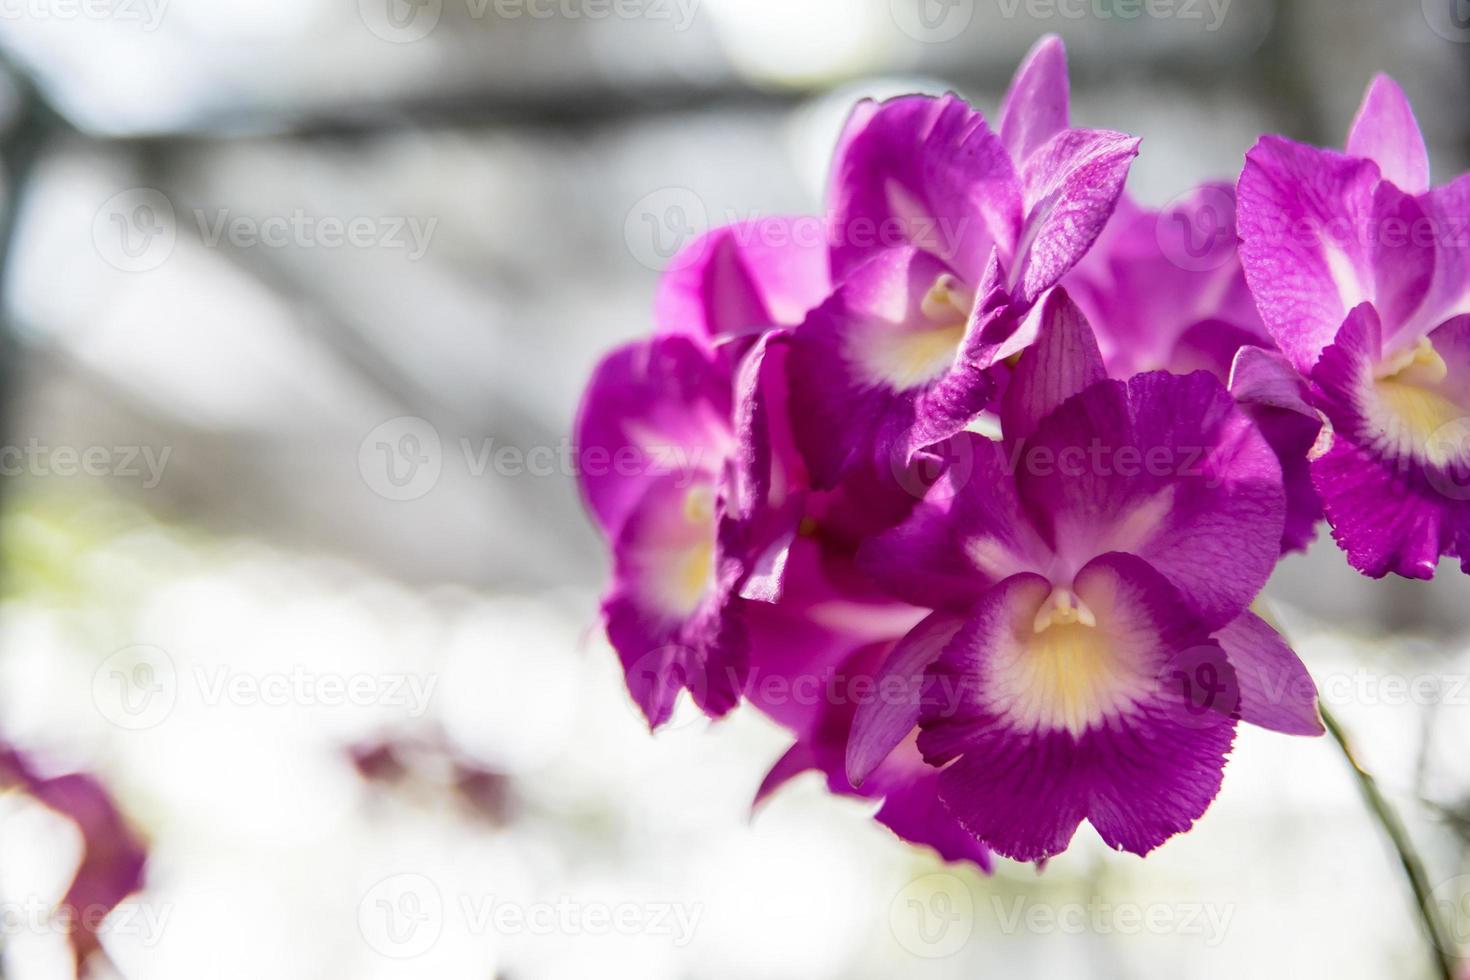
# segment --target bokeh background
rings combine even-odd
[[[0,735],[47,772],[94,772],[150,851],[145,887],[103,926],[98,975],[143,980],[278,977],[721,980],[725,978],[1429,976],[1431,964],[1396,862],[1332,744],[1243,731],[1219,799],[1196,829],[1145,860],[1106,852],[1089,829],[1043,873],[1006,862],[988,880],[905,846],[808,775],[752,816],[750,799],[785,738],[750,710],[715,725],[689,715],[650,738],[594,625],[606,559],[578,504],[566,440],[579,389],[602,351],[647,331],[657,268],[694,231],[754,214],[816,210],[839,122],[857,97],[954,88],[992,114],[1013,66],[1040,34],[1056,31],[1069,43],[1076,121],[1144,137],[1128,192],[1158,206],[1205,178],[1231,178],[1262,130],[1336,146],[1373,71],[1390,71],[1411,95],[1440,181],[1470,165],[1470,8],[1459,0],[259,0],[4,0],[0,2],[4,451],[0,453]],[[1447,564],[1434,584],[1359,580],[1328,541],[1282,565],[1268,592],[1275,610],[1413,835],[1460,940],[1470,939],[1470,583]],[[77,827],[24,793],[0,794],[0,969],[7,980],[71,976],[66,937],[29,911],[58,901],[82,853]]]

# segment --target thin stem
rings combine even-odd
[[[1375,779],[1357,761],[1345,731],[1324,703],[1321,707],[1321,715],[1328,731],[1350,765],[1364,800],[1381,826],[1395,850],[1414,895],[1420,918],[1431,942],[1433,959],[1442,980],[1456,980],[1456,962],[1449,933],[1439,919],[1426,870],[1400,818],[1379,788]]]

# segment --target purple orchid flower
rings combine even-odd
[[[1402,89],[1383,75],[1370,84],[1342,154],[1265,135],[1248,154],[1239,183],[1241,260],[1264,321],[1293,369],[1310,383],[1309,398],[1331,423],[1331,446],[1311,461],[1311,473],[1336,540],[1354,567],[1368,576],[1433,577],[1440,556],[1454,556],[1470,571],[1470,391],[1470,242],[1464,232],[1470,219],[1470,174],[1440,188],[1429,188],[1428,154]],[[1281,380],[1260,379],[1257,387],[1283,390]]]
[[[721,716],[736,704],[745,656],[743,638],[732,610],[740,567],[718,544],[723,508],[722,477],[735,445],[731,421],[733,391],[729,367],[686,336],[673,335],[624,347],[602,361],[585,395],[578,423],[581,485],[587,504],[614,546],[614,581],[602,605],[608,637],[622,662],[631,695],[655,728],[670,717],[679,690],[688,689],[701,709]]]
[[[1308,402],[1305,387],[1279,353],[1256,309],[1237,253],[1235,190],[1229,185],[1209,182],[1180,197],[1162,212],[1141,208],[1124,196],[1102,236],[1064,282],[1094,329],[1109,376],[1125,380],[1142,371],[1166,370],[1180,375],[1204,369],[1222,380],[1260,429],[1281,462],[1287,498],[1287,518],[1281,546],[1284,552],[1304,549],[1314,538],[1323,507],[1311,480],[1308,458],[1322,430],[1321,416]]]
[[[1088,820],[1110,846],[1143,854],[1192,825],[1215,797],[1239,719],[1288,733],[1320,734],[1315,688],[1300,662],[1276,633],[1247,609],[1277,562],[1286,504],[1276,455],[1217,378],[1203,371],[1186,376],[1150,371],[1125,382],[1109,379],[1086,319],[1060,289],[1045,301],[1036,342],[1021,355],[1001,405],[1003,443],[972,435],[973,467],[944,475],[906,523],[871,541],[860,556],[872,575],[898,596],[940,608],[935,617],[894,649],[883,676],[923,679],[922,696],[905,705],[858,711],[852,730],[847,772],[860,781],[918,728],[917,745],[928,765],[939,767],[938,795],[969,831],[1001,855],[1041,861],[1065,849],[1081,820]]]
[[[1004,348],[1025,310],[1079,260],[1105,225],[1123,184],[1138,141],[1114,132],[1070,128],[1068,121],[1068,86],[1062,41],[1050,36],[1039,43],[1021,66],[1002,104],[998,134],[979,112],[956,96],[907,96],[881,103],[863,102],[855,109],[838,144],[830,191],[830,263],[835,292],[796,328],[791,345],[792,399],[797,440],[818,490],[831,488],[855,468],[907,466],[918,450],[955,434],[983,410],[994,391],[987,369],[1010,352]]]
[[[578,416],[579,480],[587,506],[614,548],[614,583],[602,606],[609,639],[620,656],[631,693],[654,728],[669,719],[679,690],[687,690],[703,711],[718,717],[738,703],[748,650],[738,609],[747,597],[769,601],[779,594],[782,566],[801,515],[799,489],[804,480],[786,429],[780,327],[798,322],[827,290],[826,263],[808,261],[788,219],[772,218],[722,228],[688,244],[661,282],[656,304],[657,336],[623,347],[603,359],[588,386]]]

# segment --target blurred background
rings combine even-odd
[[[1105,851],[1090,829],[1043,873],[1007,862],[987,879],[907,847],[808,774],[752,816],[749,801],[786,738],[748,709],[715,726],[688,716],[650,738],[594,625],[607,560],[577,501],[566,440],[581,384],[609,346],[647,332],[657,269],[694,232],[753,214],[817,211],[836,129],[857,97],[955,88],[991,115],[1014,65],[1041,33],[1059,32],[1070,46],[1075,122],[1143,136],[1128,192],[1158,206],[1205,178],[1231,178],[1260,131],[1338,146],[1372,72],[1393,73],[1414,101],[1440,182],[1470,165],[1470,9],[1460,0],[338,0],[0,0],[4,435],[0,435],[0,740],[25,756],[33,785],[69,771],[95,774],[149,859],[143,888],[100,925],[93,974],[141,980],[279,977],[716,980],[723,978],[1429,976],[1432,966],[1396,861],[1332,744],[1242,731],[1220,798],[1195,830],[1143,861]],[[1283,564],[1269,591],[1275,610],[1412,833],[1459,940],[1470,940],[1470,583],[1447,564],[1434,584],[1359,580],[1328,541]],[[47,918],[88,854],[79,823],[32,791],[0,794],[0,971],[7,980],[72,976],[68,934]]]

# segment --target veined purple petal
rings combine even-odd
[[[690,477],[720,473],[734,445],[730,429],[731,383],[729,372],[707,351],[687,337],[665,337],[620,347],[601,361],[584,393],[576,424],[579,484],[586,504],[607,536],[615,539],[627,517],[652,483],[672,474]]]
[[[1369,159],[1377,164],[1384,178],[1409,194],[1422,194],[1429,186],[1429,160],[1423,137],[1408,100],[1399,85],[1387,75],[1377,74],[1370,84],[1350,128],[1345,149],[1349,155]]]
[[[1267,135],[1250,150],[1238,186],[1238,226],[1245,273],[1267,327],[1282,350],[1301,374],[1309,374],[1323,348],[1330,344],[1349,309],[1373,296],[1373,273],[1367,247],[1373,212],[1373,196],[1379,180],[1376,164]]]
[[[917,726],[920,712],[920,687],[925,669],[937,658],[964,621],[957,615],[940,612],[928,617],[896,643],[874,678],[875,697],[857,706],[846,746],[845,769],[847,777],[854,787],[860,787],[869,776]]]
[[[1216,795],[1234,732],[1238,696],[1228,662],[1166,581],[1143,560],[1123,555],[1106,555],[1089,564],[1074,581],[1075,600],[1087,608],[1090,621],[1042,619],[1053,597],[1051,581],[1036,575],[1015,575],[988,592],[927,676],[919,746],[927,762],[941,768],[940,795],[965,826],[999,853],[1021,860],[1043,860],[1064,850],[1082,819],[1090,820],[1108,845],[1142,855],[1194,823]]]
[[[1308,403],[1309,393],[1305,382],[1280,352],[1247,346],[1238,351],[1229,374],[1231,394],[1256,425],[1276,455],[1281,467],[1286,500],[1286,515],[1282,541],[1283,553],[1303,549],[1316,537],[1316,526],[1323,516],[1322,502],[1312,482],[1309,462],[1322,435],[1322,416]]]
[[[1061,568],[1075,570],[1101,552],[1120,551],[1141,556],[1169,579],[1208,626],[1223,626],[1246,608],[1264,584],[1278,558],[1286,511],[1280,465],[1268,444],[1215,377],[1200,371],[1187,377],[1155,372],[1135,376],[1127,385],[1112,379],[1097,383],[1045,418],[1017,461],[1018,494],[1044,537],[1055,545]]]
[[[877,105],[860,103],[840,142],[832,178],[830,207],[833,217],[832,279],[840,282],[879,251],[902,246],[916,247],[947,263],[962,280],[975,284],[994,245],[1010,256],[1022,223],[1019,184],[1009,154],[978,111],[953,94],[942,97],[904,96]]]
[[[1064,282],[1090,322],[1111,375],[1124,380],[1141,371],[1165,369],[1178,374],[1207,369],[1224,379],[1236,349],[1243,345],[1274,346],[1257,312],[1236,253],[1235,194],[1233,185],[1209,182],[1180,197],[1161,212],[1140,209],[1123,196],[1102,235]]]
[[[1093,332],[1082,312],[1063,289],[1059,288],[1049,294],[1043,305],[1037,339],[1022,354],[1009,380],[1000,411],[1002,428],[1008,447],[1031,435],[1042,419],[1068,399],[1106,377],[1106,371]]]
[[[1415,315],[1429,294],[1436,267],[1436,243],[1433,235],[1424,240],[1423,229],[1428,227],[1428,219],[1420,203],[1388,183],[1380,183],[1375,192],[1373,204],[1372,227],[1376,232],[1370,244],[1370,257],[1373,273],[1372,299],[1384,322],[1388,339],[1412,327]]]
[[[1028,158],[1022,173],[1025,217],[1014,260],[1009,263],[1011,291],[1019,302],[1028,306],[1074,266],[1102,232],[1120,196],[1131,163],[1138,151],[1139,140],[1118,133],[1098,130],[1068,129],[1056,134]]]
[[[905,247],[881,253],[857,271],[794,332],[788,363],[795,437],[816,489],[831,489],[848,472],[863,465],[889,466],[891,460],[905,464],[911,451],[955,433],[983,408],[991,392],[988,377],[960,355],[969,331],[970,297],[951,269],[925,251]]]
[[[655,319],[660,333],[689,335],[707,343],[759,333],[776,326],[794,326],[830,292],[826,238],[815,218],[775,216],[741,222],[714,230],[689,243],[661,279],[655,303]]]
[[[1285,734],[1315,736],[1325,732],[1318,710],[1316,686],[1302,662],[1275,630],[1254,613],[1247,612],[1213,634],[1229,660],[1239,685],[1241,702],[1240,715],[1242,721]]]
[[[1061,39],[1055,34],[1043,37],[1036,43],[1018,68],[1002,101],[999,117],[1000,140],[1017,166],[1022,166],[1032,152],[1069,126],[1069,85],[1065,47]]]
[[[1433,188],[1419,199],[1435,231],[1436,259],[1435,279],[1429,296],[1419,311],[1418,322],[1430,327],[1458,315],[1470,313],[1470,172],[1441,187]]]
[[[1000,444],[970,432],[956,437],[956,448],[966,465],[952,465],[931,487],[924,500],[901,525],[866,541],[859,552],[859,563],[884,590],[916,604],[939,608],[964,609],[994,584],[1024,571],[1040,571],[1052,563],[1052,548],[1037,532],[1018,492],[1012,455]]]

